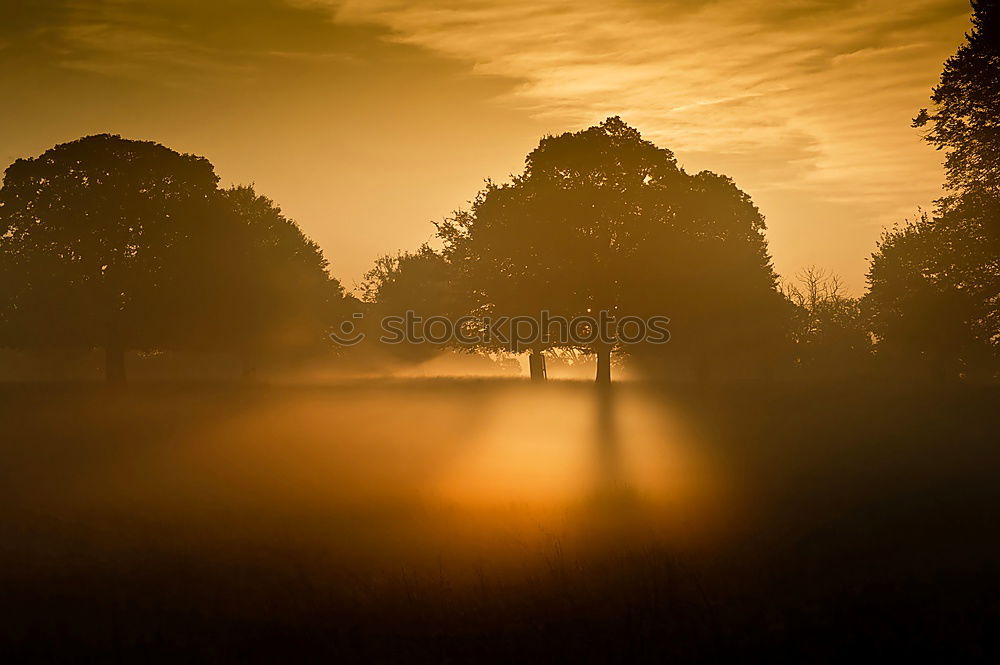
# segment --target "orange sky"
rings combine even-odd
[[[811,263],[839,272],[856,293],[863,289],[866,260],[883,226],[913,214],[940,194],[940,157],[909,124],[969,24],[966,0],[753,0],[663,1],[463,0],[53,0],[0,0],[0,159],[4,164],[82,135],[107,131],[150,140],[210,158],[226,184],[254,182],[322,245],[337,275],[350,287],[380,253],[415,247],[433,234],[430,222],[467,203],[487,177],[500,180],[517,169],[541,135],[583,128],[615,113],[676,154],[686,169],[725,172],[752,196],[769,220],[768,236],[777,269],[786,276]]]

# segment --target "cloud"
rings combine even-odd
[[[504,100],[541,117],[558,118],[579,127],[617,113],[678,152],[756,157],[762,168],[746,168],[739,178],[758,188],[798,186],[818,193],[839,187],[838,198],[854,196],[866,199],[883,197],[888,189],[900,196],[926,196],[926,183],[938,181],[936,172],[915,185],[911,168],[918,140],[905,121],[927,97],[929,85],[955,40],[941,39],[940,35],[960,36],[968,6],[957,0],[875,1],[807,1],[789,2],[722,0],[697,5],[685,2],[606,2],[570,0],[510,0],[506,2],[417,0],[345,0],[331,5],[339,22],[371,22],[388,28],[392,39],[470,62],[477,73],[514,77],[520,82]],[[784,170],[775,162],[795,163],[780,184],[759,176]]]
[[[107,76],[143,80],[156,76],[161,83],[177,85],[190,80],[192,75],[205,79],[221,76],[231,76],[247,72],[247,66],[209,48],[155,32],[115,22],[95,22],[72,23],[61,27],[62,55],[57,62],[60,66]]]
[[[833,266],[858,273],[880,225],[938,196],[942,177],[938,154],[922,143],[908,122],[927,99],[945,58],[956,49],[968,24],[969,5],[965,0],[723,0],[695,3],[684,0],[607,2],[595,0],[311,0],[310,5],[325,5],[339,23],[377,25],[388,30],[386,38],[468,63],[475,73],[508,77],[518,82],[496,102],[516,107],[563,130],[591,125],[616,113],[657,142],[674,150],[686,166],[726,172],[751,194],[779,203],[770,210],[772,237],[801,235],[792,225],[830,223],[846,209],[856,218],[842,222],[871,230],[844,242]],[[782,196],[798,206],[782,206]]]
[[[0,48],[7,64],[17,62],[26,67],[54,67],[115,78],[146,81],[178,87],[197,82],[220,82],[228,78],[249,80],[263,67],[293,63],[347,63],[370,47],[377,28],[335,25],[322,8],[292,5],[282,0],[242,0],[238,3],[195,0],[151,0],[139,3],[128,0],[48,0],[11,9],[0,1]]]
[[[68,133],[123,123],[139,132],[160,131],[148,117],[163,115],[179,137],[198,136],[191,149],[214,144],[216,134],[197,131],[207,117],[236,133],[258,121],[266,129],[242,134],[230,160],[257,178],[278,156],[310,165],[288,176],[286,205],[301,205],[319,220],[314,227],[355,253],[376,243],[324,222],[329,204],[369,216],[376,206],[385,229],[416,236],[412,223],[469,199],[481,178],[514,168],[541,133],[580,129],[617,114],[675,153],[688,170],[709,169],[731,175],[763,207],[779,270],[818,261],[848,276],[861,275],[881,224],[891,223],[939,195],[940,155],[922,143],[910,123],[969,24],[967,0],[620,0],[239,0],[51,0],[14,3],[0,0],[0,79],[20,103],[5,107],[9,132],[0,154],[21,155],[26,125],[37,125],[35,142],[43,146],[60,126]],[[338,169],[328,154],[365,156],[373,169],[396,169],[398,179],[340,189],[304,190],[295,183]],[[398,184],[434,171],[433,182],[400,196]],[[317,145],[341,146],[327,153],[302,160]]]

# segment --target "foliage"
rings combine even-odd
[[[870,288],[865,300],[884,355],[904,363],[916,363],[942,376],[994,374],[1000,357],[1000,137],[1000,4],[992,0],[974,0],[973,25],[966,42],[945,64],[940,82],[933,91],[933,110],[922,109],[913,125],[930,127],[925,140],[945,152],[948,195],[939,200],[936,213],[885,232],[872,258],[868,278]]]
[[[366,273],[360,287],[362,300],[371,305],[370,310],[374,316],[369,318],[369,324],[381,323],[387,317],[407,317],[407,312],[423,320],[433,317],[443,317],[455,321],[460,312],[450,266],[445,258],[425,244],[415,252],[399,252],[379,257],[372,268]],[[427,343],[417,344],[405,342],[386,346],[382,349],[397,357],[413,361],[425,360],[445,346],[454,346],[454,342],[441,344]],[[368,333],[369,339],[376,339],[382,335],[382,329],[371,328]],[[413,323],[413,333],[423,338],[423,323]]]
[[[927,215],[885,232],[871,261],[868,277],[870,287],[864,301],[879,343],[879,355],[898,364],[914,364],[943,377],[974,374],[988,371],[996,350],[998,325],[997,316],[998,306],[996,283],[984,278],[982,268],[992,262],[992,271],[997,270],[997,256],[985,262],[975,259],[983,244],[970,241],[972,227],[957,213],[934,218]]]
[[[872,353],[872,339],[858,299],[847,295],[839,277],[816,267],[807,267],[798,273],[795,280],[782,282],[781,290],[794,308],[792,332],[792,339],[795,344],[797,364],[801,367],[828,376],[855,372],[864,368]]]
[[[579,132],[547,137],[527,156],[525,171],[504,185],[489,183],[467,211],[461,211],[437,226],[446,253],[477,312],[500,316],[538,316],[542,310],[570,319],[604,311],[616,317],[662,315],[673,317],[681,334],[682,354],[699,353],[703,359],[746,344],[747,335],[774,336],[780,303],[764,237],[764,219],[748,197],[728,178],[707,172],[689,175],[678,166],[672,153],[649,142],[615,116],[594,127]]]
[[[939,84],[933,89],[932,100],[935,106],[930,110],[922,109],[914,121],[916,127],[931,126],[925,139],[940,150],[946,151],[947,186],[954,192],[962,193],[983,191],[994,197],[1000,195],[1000,86],[1000,3],[995,0],[973,0],[972,30],[967,34],[967,40],[945,64]]]
[[[203,157],[180,154],[154,142],[134,141],[111,135],[95,135],[54,147],[35,159],[20,159],[7,169],[0,195],[0,266],[4,276],[0,344],[15,347],[104,347],[108,353],[109,379],[124,379],[124,351],[131,349],[155,350],[185,348],[248,351],[279,340],[286,344],[293,314],[309,313],[306,318],[325,320],[324,308],[343,298],[339,284],[329,278],[320,250],[268,200],[257,196],[251,188],[237,188],[221,193],[213,166]],[[321,340],[322,328],[307,333]]]
[[[227,259],[216,263],[216,274],[208,285],[214,293],[205,303],[214,309],[222,305],[224,316],[220,317],[217,309],[214,319],[220,322],[231,336],[232,343],[250,357],[294,350],[309,350],[325,344],[325,332],[334,326],[347,312],[347,302],[341,283],[328,274],[328,262],[317,244],[305,236],[296,223],[284,216],[280,208],[266,197],[258,195],[251,186],[237,186],[221,192],[232,219],[226,249]]]
[[[214,230],[213,221],[223,212],[215,195],[218,178],[205,158],[179,154],[153,142],[128,141],[117,136],[99,135],[56,146],[35,159],[20,159],[7,169],[0,195],[0,249],[7,272],[3,341],[8,345],[101,346],[117,352],[129,348],[152,348],[172,340],[173,321],[186,315],[182,285],[189,281],[184,271],[195,268],[199,251],[188,239]]]

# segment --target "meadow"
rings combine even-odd
[[[998,388],[848,381],[709,385],[626,382],[609,387],[570,381],[408,379],[348,381],[328,386],[137,383],[117,388],[85,383],[7,384],[0,388],[0,587],[0,649],[17,662],[31,659],[82,662],[597,662],[759,660],[862,662],[903,655],[946,662],[993,662],[997,653],[1000,475]]]

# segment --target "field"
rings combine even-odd
[[[522,662],[748,661],[867,662],[903,656],[940,662],[997,662],[1000,577],[1000,391],[993,387],[896,386],[875,384],[675,385],[620,384],[607,391],[577,381],[532,385],[516,380],[358,381],[323,387],[136,384],[116,391],[92,384],[8,384],[0,388],[0,649],[10,662]]]

